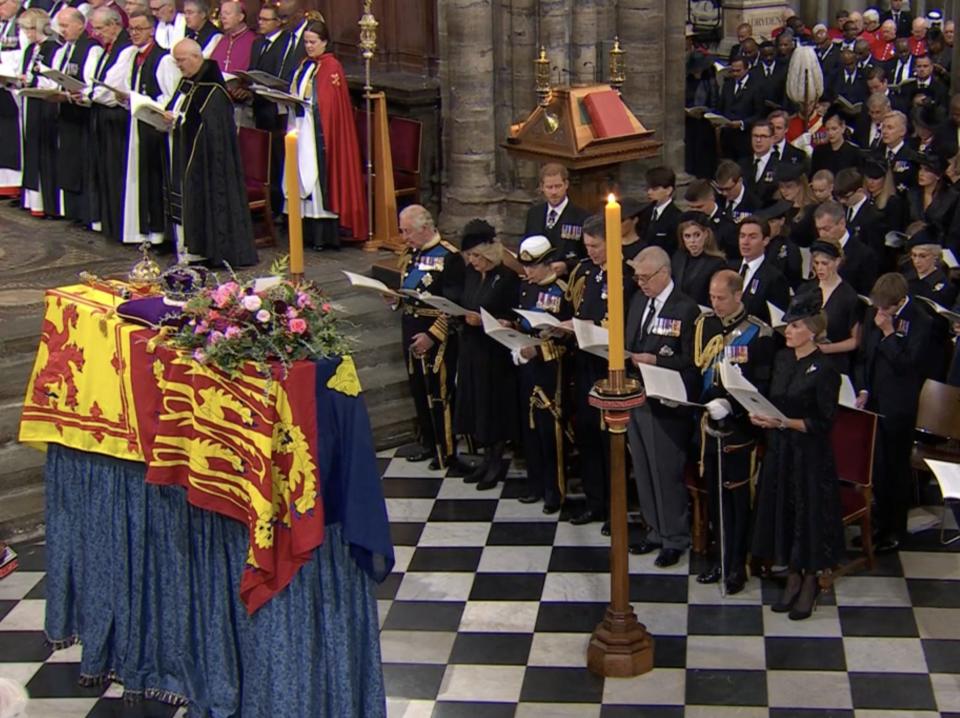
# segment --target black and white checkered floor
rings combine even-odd
[[[933,530],[915,535],[898,555],[880,557],[877,570],[840,579],[810,620],[794,622],[768,609],[780,590],[775,582],[752,579],[743,593],[724,600],[715,586],[697,585],[698,558],[663,571],[653,566],[654,555],[630,557],[631,602],[656,640],[654,672],[634,679],[600,679],[585,671],[586,643],[609,598],[608,543],[596,524],[578,527],[515,500],[523,486],[515,478],[487,493],[387,453],[380,458],[397,557],[396,571],[378,589],[385,679],[390,717],[650,717],[854,716],[858,718],[960,716],[960,545],[942,549]],[[182,713],[157,703],[123,706],[118,687],[88,689],[77,686],[79,647],[53,653],[43,643],[44,579],[43,545],[20,546],[21,569],[0,582],[0,675],[24,683],[32,697],[29,718],[130,717],[168,718]]]

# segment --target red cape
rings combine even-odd
[[[340,227],[348,228],[354,240],[365,241],[368,237],[368,221],[366,195],[354,114],[342,65],[331,53],[325,53],[320,58],[314,80],[315,96],[323,131],[326,162],[328,197],[324,200],[331,210],[339,214]]]

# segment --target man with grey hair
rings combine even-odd
[[[840,276],[852,285],[859,294],[868,295],[878,275],[878,259],[871,248],[850,234],[847,225],[845,208],[837,202],[827,201],[816,208],[814,218],[818,239],[839,246],[842,252],[843,262],[839,270]]]
[[[688,499],[683,477],[687,451],[692,435],[694,419],[691,409],[648,397],[645,404],[631,411],[628,437],[642,516],[649,530],[644,540],[630,546],[631,553],[644,554],[660,549],[655,565],[665,568],[676,564],[690,543]],[[694,363],[694,328],[700,310],[696,302],[682,293],[672,280],[670,256],[660,247],[647,247],[630,264],[635,272],[635,279],[640,289],[631,300],[626,324],[625,347],[629,353],[631,368],[635,372],[648,365],[679,371],[689,397],[698,397],[698,371]]]
[[[93,192],[90,102],[78,94],[71,96],[64,94],[60,96],[58,124],[58,147],[56,176],[60,194],[60,205],[64,216],[83,226],[89,226],[93,220],[96,196]],[[56,18],[64,43],[54,57],[53,66],[65,74],[90,86],[103,53],[102,49],[85,30],[85,16],[76,8],[64,8],[57,14]]]
[[[222,34],[209,19],[210,7],[207,0],[184,0],[183,11],[186,26],[185,37],[194,41],[200,46],[202,54],[205,59],[210,58],[213,52],[222,38]]]
[[[89,0],[89,8],[85,15],[87,19],[87,32],[95,39],[103,45],[103,38],[99,37],[93,27],[92,22],[92,12],[101,8],[105,8],[114,10],[119,18],[122,27],[126,29],[128,22],[128,17],[126,11],[114,0]]]
[[[186,36],[186,23],[184,15],[177,11],[176,0],[150,0],[150,10],[157,22],[155,33],[155,43],[164,49],[171,50],[174,45]]]
[[[87,95],[92,102],[91,111],[92,158],[94,183],[93,188],[98,200],[94,207],[94,222],[99,221],[101,230],[106,237],[115,241],[122,241],[122,201],[128,152],[129,112],[120,102],[116,94],[104,86],[128,92],[129,69],[133,62],[136,52],[115,8],[104,5],[92,11],[89,21],[95,32],[103,41],[104,53],[95,70],[92,86]]]
[[[431,460],[431,467],[439,469],[451,461],[455,453],[455,443],[452,433],[452,406],[457,350],[456,335],[444,314],[414,299],[405,297],[393,306],[402,311],[401,331],[410,388],[416,409],[419,428],[420,449],[406,458],[410,461]],[[456,302],[460,300],[465,269],[462,257],[455,246],[442,239],[428,210],[420,205],[409,205],[399,213],[399,228],[406,245],[400,267],[401,288],[443,296]]]
[[[898,192],[903,193],[916,186],[918,170],[916,153],[905,143],[908,127],[906,115],[901,112],[894,110],[885,115],[882,122],[882,137],[881,146],[874,152],[874,156],[886,160],[892,173],[895,186]]]

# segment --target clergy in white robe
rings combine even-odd
[[[154,40],[157,45],[169,51],[178,42],[185,37],[186,29],[186,21],[184,15],[178,12],[176,6],[176,0],[150,0],[149,7],[157,23],[155,31]]]
[[[93,87],[88,93],[93,104],[91,109],[94,177],[99,210],[95,220],[99,220],[102,233],[109,239],[120,241],[122,230],[122,201],[128,149],[129,113],[121,104],[118,96],[129,92],[128,80],[130,67],[136,52],[115,8],[103,6],[92,11],[90,21],[96,33],[104,42],[104,52],[96,67]]]
[[[126,243],[150,242],[155,245],[163,243],[165,230],[164,189],[165,166],[169,161],[167,135],[150,124],[132,117],[128,148],[128,159],[123,204],[123,225],[122,240]],[[155,20],[150,14],[136,11],[130,14],[128,30],[137,51],[129,68],[128,84],[133,98],[146,97],[164,107],[170,100],[180,80],[180,73],[171,55],[155,42]],[[137,103],[131,102],[131,111]]]
[[[93,190],[93,170],[92,165],[90,101],[84,93],[64,94],[60,98],[57,135],[58,155],[56,179],[60,194],[60,207],[64,216],[81,225],[88,226],[94,221],[96,196]],[[57,21],[64,43],[54,57],[54,68],[90,87],[104,50],[85,32],[86,19],[78,9],[70,7],[61,10],[57,15]]]
[[[0,196],[15,197],[20,194],[22,161],[20,144],[17,140],[20,136],[20,102],[13,87],[0,88]],[[27,43],[22,40],[17,20],[17,16],[20,10],[20,0],[9,0],[0,3],[0,69],[6,75],[17,75],[22,61],[22,49]]]
[[[22,206],[27,209],[36,217],[55,217],[60,215],[60,210],[56,183],[57,139],[57,104],[38,98],[21,97],[22,147],[23,170],[22,179]],[[38,8],[30,8],[20,15],[18,22],[28,42],[24,50],[19,74],[24,88],[44,87],[55,89],[55,84],[38,73],[43,69],[53,65],[54,57],[59,47],[49,16],[45,11]]]
[[[210,6],[206,0],[185,0],[183,12],[186,26],[185,38],[194,40],[200,47],[204,59],[209,59],[222,38],[222,34],[209,19],[210,11]]]

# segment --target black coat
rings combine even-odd
[[[941,236],[945,236],[951,228],[956,210],[958,198],[957,190],[948,186],[934,192],[931,203],[924,209],[922,188],[916,187],[912,188],[906,193],[907,207],[907,224],[920,221],[935,227],[941,232]]]
[[[306,56],[306,51],[304,45],[304,32],[301,31],[298,39],[295,33],[302,25],[306,24],[307,20],[303,20],[297,27],[287,31],[287,40],[280,72],[280,77],[285,80],[290,81],[303,60]]]
[[[815,49],[822,71],[824,78],[828,78],[834,75],[840,63],[840,48],[838,44],[832,42],[825,51],[818,48]]]
[[[886,338],[873,321],[877,310],[869,308],[864,320],[861,346],[853,379],[856,391],[869,391],[867,408],[886,417],[915,417],[921,387],[927,377],[926,358],[930,352],[931,330],[932,320],[915,299],[910,299],[894,320],[895,333]]]
[[[255,38],[251,51],[249,69],[266,72],[277,77],[281,76],[281,66],[284,54],[288,41],[288,36],[286,32],[281,31],[271,44],[262,34]],[[285,126],[286,116],[279,116],[277,104],[255,94],[252,103],[255,124],[258,129],[268,130],[281,129]]]
[[[848,141],[844,141],[840,148],[835,150],[828,144],[819,145],[814,148],[810,170],[812,174],[822,170],[828,170],[835,175],[843,168],[857,168],[861,165],[862,155],[860,148]]]
[[[869,94],[869,91],[861,72],[857,69],[853,74],[852,81],[848,81],[846,72],[842,67],[838,67],[831,80],[827,82],[829,89],[829,96],[833,97],[842,96],[848,100],[851,104],[855,104],[865,102]]]
[[[537,202],[528,209],[525,222],[524,237],[542,235],[548,238],[552,246],[560,251],[562,260],[571,268],[581,259],[586,256],[582,235],[582,225],[589,218],[590,213],[569,201],[552,228],[547,229],[546,222],[548,211],[547,202]]]
[[[788,63],[776,60],[771,70],[771,74],[767,77],[767,69],[761,60],[751,71],[751,79],[761,87],[764,102],[770,102],[782,106],[785,100],[785,89]]]
[[[738,228],[736,224],[724,214],[722,209],[719,205],[714,214],[710,218],[711,226],[718,246],[728,259],[734,259],[740,256],[738,241]]]
[[[853,129],[853,141],[860,149],[864,153],[869,153],[882,149],[881,132],[874,133],[873,141],[871,144],[871,130],[874,124],[871,120],[868,112],[861,112],[854,122]],[[858,160],[858,166],[863,160],[862,156]]]
[[[935,144],[938,148],[938,153],[945,158],[954,157],[960,148],[960,128],[948,118],[935,133]]]
[[[808,168],[809,160],[807,153],[785,141],[782,147],[782,153],[780,147],[774,145],[773,150],[776,154],[779,162],[803,166],[805,173]]]
[[[768,204],[772,199],[777,189],[775,178],[776,168],[779,162],[771,154],[758,181],[754,169],[755,158],[752,154],[740,161],[740,165],[745,186],[749,192],[758,197],[762,204]]]
[[[936,77],[930,79],[929,83],[923,89],[918,82],[906,86],[903,91],[904,95],[908,100],[908,105],[912,105],[914,96],[922,90],[928,93],[933,99],[937,106],[946,107],[948,103],[950,93],[948,87]]]
[[[912,12],[908,10],[901,10],[895,22],[897,26],[896,37],[901,38],[907,38],[911,35],[913,18]],[[892,11],[888,10],[881,13],[880,20],[881,24],[886,21],[894,19]]]
[[[904,193],[909,189],[916,186],[918,170],[916,153],[904,142],[902,146],[893,157],[890,166],[895,186],[898,192]],[[887,158],[887,148],[882,145],[878,149],[873,151],[874,157],[882,160]]]
[[[682,212],[672,200],[662,211],[656,221],[652,220],[654,209],[652,205],[645,209],[639,217],[638,226],[638,233],[645,246],[659,246],[672,255],[676,251],[678,241],[677,232]]]
[[[745,181],[745,191],[738,205],[734,208],[730,201],[725,200],[721,208],[721,212],[725,220],[735,225],[743,218],[763,208],[763,204],[759,197],[748,188]],[[739,249],[737,249],[737,256],[739,256]]]
[[[461,329],[455,419],[456,433],[472,435],[479,444],[486,445],[516,438],[519,433],[516,372],[509,350],[486,335],[482,327],[464,324]],[[466,309],[478,312],[482,308],[499,319],[517,320],[513,310],[519,298],[520,278],[510,269],[501,265],[482,275],[471,268],[466,269],[461,305]]]
[[[890,227],[886,216],[873,203],[869,198],[860,208],[855,216],[847,222],[847,228],[851,236],[871,248],[878,258],[882,256],[885,250],[885,234],[895,228]]]
[[[694,258],[685,249],[680,249],[672,257],[672,276],[675,283],[682,293],[701,305],[710,307],[709,294],[709,287],[711,278],[717,271],[726,268],[727,264],[724,258],[703,253]]]
[[[844,257],[839,269],[840,276],[852,285],[858,294],[869,295],[878,274],[878,257],[870,247],[851,236],[843,248]]]
[[[840,375],[818,350],[799,360],[790,348],[779,351],[775,357],[769,399],[786,417],[804,420],[806,432],[770,429],[766,431],[766,450],[757,489],[752,555],[798,570],[815,571],[838,566],[844,554],[844,546],[838,482],[830,435],[837,407]]]
[[[655,355],[657,365],[680,372],[689,397],[699,396],[699,372],[694,363],[694,335],[695,323],[701,312],[696,302],[681,292],[675,285],[663,306],[657,313],[657,319],[650,323],[649,329],[644,335],[642,323],[649,299],[643,292],[635,293],[630,303],[626,321],[625,348],[632,353],[649,353]],[[680,412],[675,409],[669,409],[654,401],[651,405],[655,413]]]
[[[768,301],[785,312],[791,298],[787,280],[774,264],[769,262],[765,259],[750,279],[743,291],[743,302],[748,314],[758,318],[769,324],[771,319],[767,305]],[[740,262],[729,264],[734,271],[740,271]]]
[[[796,289],[804,279],[802,275],[803,267],[802,255],[797,245],[788,237],[779,235],[772,238],[765,251],[765,263],[770,262],[784,275],[791,289]]]

